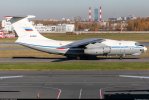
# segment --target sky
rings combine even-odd
[[[0,0],[1,1],[0,10],[0,20],[3,19],[4,16],[21,16],[34,15],[39,19],[46,19],[51,18],[55,19],[68,18],[72,19],[77,16],[83,17],[81,18],[83,19],[88,19],[88,8],[91,7],[92,7],[92,11],[93,10],[101,5],[102,7],[103,19],[105,19],[113,17],[127,16],[132,15],[136,16],[145,17],[149,16],[149,0]]]

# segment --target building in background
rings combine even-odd
[[[13,17],[9,16],[5,16],[5,20],[2,20],[1,27],[2,25],[2,29],[0,31],[0,38],[15,38],[15,34],[13,33],[12,32],[13,29],[11,23],[10,24],[10,19]]]
[[[10,20],[12,17],[10,16],[5,16],[5,20],[2,20],[2,25],[1,25],[3,29],[4,32],[7,33],[11,32],[13,30],[11,25]]]
[[[94,11],[94,21],[97,22],[98,22],[99,16],[98,17],[99,13],[98,8],[95,8]]]
[[[56,34],[56,32],[60,33],[73,32],[75,31],[75,25],[73,24],[65,24],[51,25],[36,24],[35,25],[33,21],[31,21],[31,22],[35,28],[35,30],[36,28],[38,32],[39,31],[41,33],[50,33],[55,32]],[[3,33],[9,33],[13,32],[13,30],[12,26],[10,22],[10,19],[6,18],[2,21],[2,28],[4,29],[1,29],[5,32]]]
[[[51,32],[57,33],[55,32],[61,33],[74,32],[75,30],[75,25],[73,24],[62,24],[54,25],[50,25],[36,24],[38,25],[34,25],[34,26],[37,30],[38,31],[41,33],[53,33]]]
[[[75,25],[73,24],[58,24],[56,27],[56,32],[74,32],[75,30]]]

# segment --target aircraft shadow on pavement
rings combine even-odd
[[[39,59],[44,60],[49,60],[50,61],[51,59],[51,62],[59,62],[68,61],[70,59],[68,59],[64,57],[65,58],[61,58],[47,57],[12,57],[12,59],[34,59],[34,60],[38,59],[41,60]]]
[[[62,58],[48,57],[35,57],[30,56],[26,57],[12,57],[12,59],[33,59],[34,60],[39,59],[44,60],[48,60],[52,62],[62,62],[67,61],[78,60],[74,58],[69,59],[71,58],[62,57],[64,58]],[[81,59],[78,61],[83,61],[87,60],[85,61],[90,60],[98,61],[107,60],[120,60],[119,58],[113,58],[109,57],[105,58],[106,57],[98,57],[95,59]],[[139,58],[135,58],[131,57],[133,58],[125,58],[121,59],[122,60],[129,59],[127,60],[131,59],[134,60],[132,59],[136,60],[134,59],[141,59]]]
[[[149,100],[149,94],[132,94],[126,93],[128,94],[106,94],[104,97],[105,100]]]
[[[105,91],[106,93],[104,96],[105,99],[112,100],[134,100],[138,99],[142,100],[143,99],[147,99],[148,100],[149,98],[149,90],[119,90],[115,91]]]
[[[45,57],[11,57],[14,59],[59,59],[57,58],[53,58],[49,57],[51,58]]]

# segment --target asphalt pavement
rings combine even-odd
[[[147,71],[124,71],[120,70],[122,71],[0,71],[0,77],[4,77],[8,76],[6,79],[4,78],[0,80],[0,98],[4,98],[9,99],[9,98],[14,99],[18,98],[20,99],[24,98],[25,99],[31,98],[29,99],[38,99],[36,98],[45,99],[98,99],[103,98],[107,99],[108,98],[121,97],[121,99],[127,95],[128,98],[136,96],[135,97],[138,99],[142,98],[147,99],[145,98],[149,99],[149,95],[148,97],[145,96],[149,94],[149,79],[142,79],[134,78],[120,77],[120,75],[128,75],[145,76],[149,76],[149,72]],[[11,77],[13,76],[23,76],[21,77]]]

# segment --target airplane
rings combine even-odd
[[[33,26],[29,20],[29,19],[34,18],[36,17],[32,15],[30,15],[26,17],[12,17],[10,21],[13,27],[14,31],[18,36],[18,39],[14,42],[16,43],[33,49],[44,52],[52,54],[58,54],[66,56],[68,58],[83,59],[91,59],[98,56],[111,56],[115,55],[119,57],[121,59],[128,55],[137,56],[138,56],[147,51],[147,47],[144,46],[137,42],[133,41],[115,40],[100,38],[92,38],[74,41],[63,41],[50,39],[45,37],[38,32]]]

